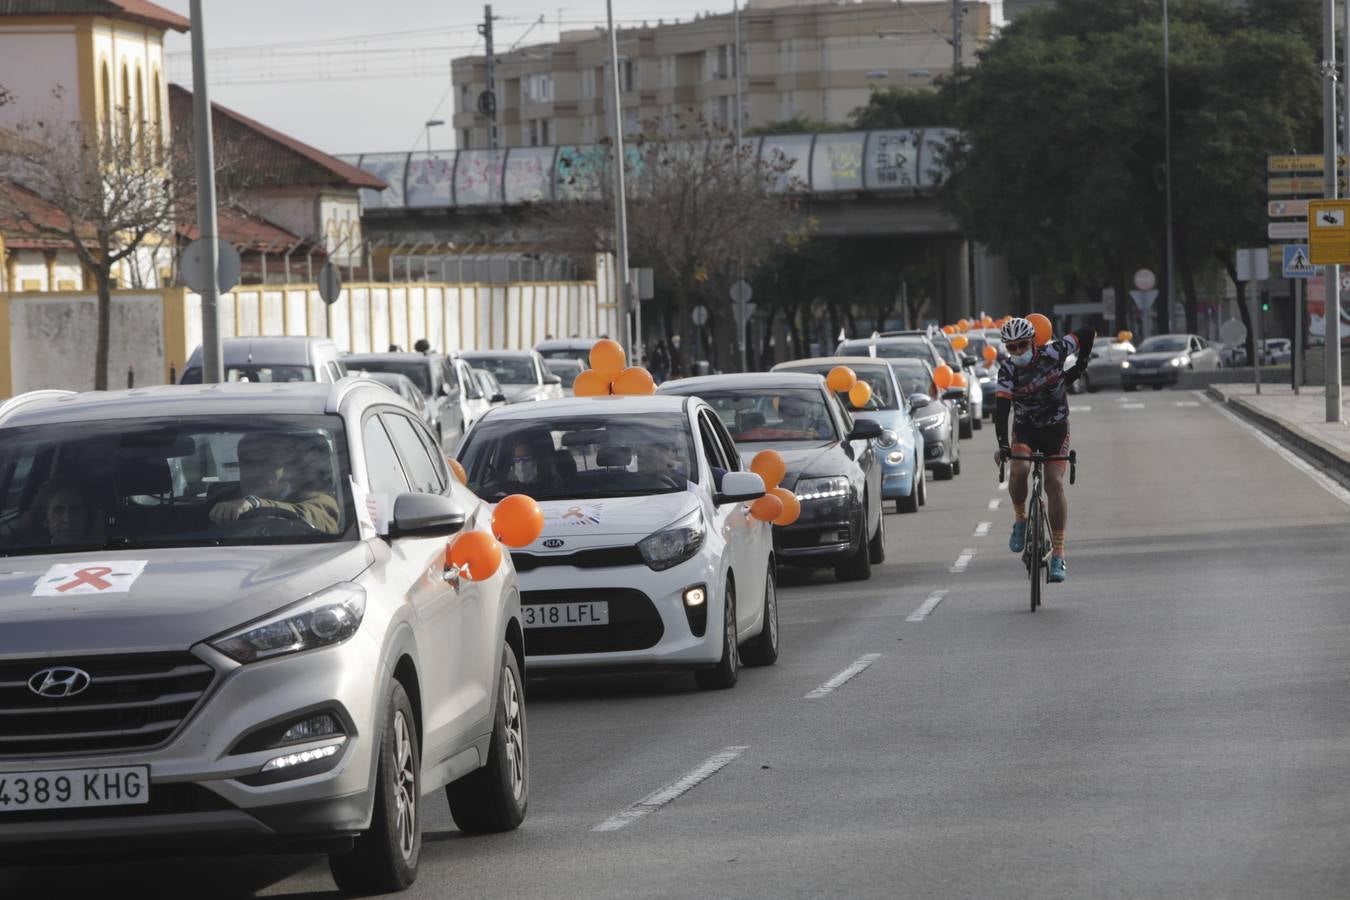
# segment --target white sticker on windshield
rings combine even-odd
[[[37,580],[32,596],[70,596],[84,594],[102,594],[127,593],[147,565],[148,561],[117,560],[105,562],[98,561],[53,565]]]

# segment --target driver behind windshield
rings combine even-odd
[[[666,441],[656,439],[639,445],[637,449],[637,468],[639,472],[661,478],[678,487],[684,487],[688,479],[683,459],[674,445]]]
[[[332,484],[322,476],[330,467],[326,447],[316,447],[299,436],[267,432],[251,432],[243,436],[238,442],[239,483],[234,497],[216,502],[208,516],[213,524],[224,525],[254,514],[259,518],[269,514],[255,511],[271,509],[301,518],[317,530],[334,536],[340,532],[340,505],[331,490]]]
[[[817,438],[827,438],[830,434],[829,425],[825,418],[827,414],[824,405],[820,403],[813,403],[809,399],[791,394],[780,395],[778,410],[780,421],[779,428],[789,431],[803,432]]]

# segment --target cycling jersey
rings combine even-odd
[[[1011,400],[1016,425],[1039,429],[1067,421],[1069,414],[1064,367],[1065,359],[1079,350],[1083,343],[1080,333],[1072,333],[1038,348],[1031,362],[1023,367],[1015,366],[1011,359],[1004,360],[999,367],[995,398]]]

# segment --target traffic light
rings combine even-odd
[[[1261,308],[1262,312],[1268,312],[1270,308],[1269,301],[1262,301]]]

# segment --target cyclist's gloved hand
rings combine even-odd
[[[996,452],[996,463],[1001,464],[1007,461],[1011,454],[1011,450],[1008,444],[1001,444]]]

